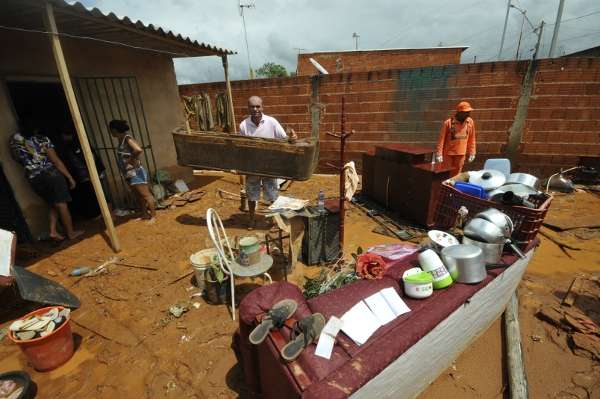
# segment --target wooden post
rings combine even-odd
[[[221,56],[225,79],[227,96],[228,101],[229,117],[231,129],[230,133],[237,134],[237,129],[235,117],[234,110],[233,100],[228,68],[228,59],[226,54]],[[239,175],[240,193],[242,200],[240,208],[243,211],[245,211],[244,199],[246,195],[245,190],[245,175]]]
[[[516,290],[509,301],[504,314],[504,318],[506,341],[507,361],[510,399],[524,399],[528,398],[528,386],[524,364],[518,316],[519,305]]]
[[[221,55],[224,72],[227,94],[230,124],[231,128],[232,129],[230,133],[237,133],[234,111],[233,99],[228,69],[228,62],[227,55]]]
[[[90,176],[107,230],[113,250],[118,253],[121,248],[107,203],[105,198],[96,167],[94,157],[91,150],[73,88],[60,41],[53,11],[53,7],[50,3],[46,3],[46,8],[45,19],[46,29],[52,33],[51,38],[52,47],[60,79],[63,87],[70,111],[76,130]]]

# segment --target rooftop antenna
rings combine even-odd
[[[245,19],[244,12],[244,8],[255,8],[254,0],[248,3],[243,4],[241,0],[239,0],[239,9],[240,15],[242,19],[244,35],[245,42],[247,53],[247,57],[249,72],[249,78],[252,79],[254,78],[254,74],[251,63],[247,34]]]
[[[358,35],[355,31],[352,36],[355,41],[355,50],[358,50],[358,42],[360,35]]]

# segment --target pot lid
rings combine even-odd
[[[490,198],[493,198],[494,196],[503,194],[507,192],[512,191],[516,195],[520,197],[528,197],[529,195],[533,195],[538,194],[538,191],[526,185],[522,184],[515,183],[513,184],[506,184],[494,190],[489,193]]]
[[[425,272],[424,271],[417,273],[408,275],[403,277],[403,280],[408,283],[419,284],[425,284],[432,283],[433,281],[433,277],[429,272]]]
[[[482,249],[474,245],[466,244],[459,244],[442,249],[442,255],[446,257],[451,257],[455,259],[469,259],[476,258],[482,255]]]
[[[486,169],[478,171],[469,173],[469,182],[480,186],[487,190],[492,190],[497,188],[503,185],[506,181],[505,175],[501,172],[496,170],[490,169]]]

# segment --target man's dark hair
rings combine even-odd
[[[130,130],[130,128],[127,121],[126,120],[122,120],[114,119],[116,120],[111,120],[109,123],[109,127],[110,129],[114,129],[121,133],[125,133]]]

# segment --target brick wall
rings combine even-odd
[[[399,69],[452,64],[459,64],[464,47],[448,48],[441,47],[426,49],[398,49],[332,52],[320,53],[306,53],[298,55],[297,70],[299,76],[307,75],[311,76],[319,74],[316,68],[309,62],[309,58],[313,58],[330,73],[368,72],[376,70]]]
[[[451,65],[412,69],[336,74],[318,77],[319,102],[325,106],[320,125],[321,158],[320,162],[321,170],[326,170],[324,164],[338,158],[338,143],[324,132],[339,132],[342,95],[346,100],[347,128],[356,131],[347,144],[348,156],[360,164],[361,154],[382,143],[416,143],[434,146],[442,121],[453,113],[454,106],[460,99],[470,101],[476,110],[472,114],[476,124],[478,159],[471,167],[479,169],[486,158],[502,156],[514,118],[524,76],[528,65],[527,61]],[[578,156],[600,156],[600,59],[572,58],[539,61],[535,75],[535,81],[516,166],[519,170],[546,175],[577,163]],[[246,101],[250,95],[260,95],[264,98],[265,113],[274,116],[283,124],[292,127],[302,136],[309,136],[311,131],[309,105],[311,101],[311,77],[300,77],[231,82],[237,123],[247,114]],[[224,90],[224,83],[215,83],[180,86],[180,93],[187,95],[207,90],[213,99],[216,92]]]

